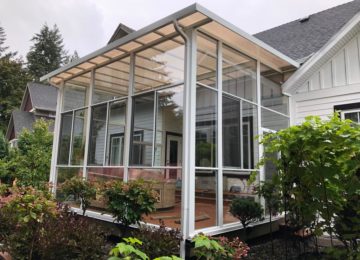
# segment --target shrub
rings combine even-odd
[[[49,132],[50,122],[40,119],[35,122],[32,131],[25,129],[21,132],[18,141],[18,147],[10,150],[8,154],[4,159],[0,160],[0,177],[3,182],[7,182],[9,185],[16,178],[18,186],[30,186],[43,189],[47,188],[45,184],[49,181],[51,159],[53,134]]]
[[[55,219],[51,218],[45,221],[43,227],[45,232],[39,237],[38,242],[39,259],[50,260],[75,259],[103,259],[108,249],[106,246],[106,236],[107,232],[100,226],[92,222],[88,219],[71,212],[66,207],[60,210],[59,217]]]
[[[249,199],[240,198],[236,198],[231,202],[230,209],[230,213],[235,217],[239,219],[245,230],[246,231],[247,230],[247,226],[251,223],[261,220],[263,212],[261,205],[259,203]]]
[[[96,199],[96,189],[94,185],[90,182],[79,177],[76,176],[66,181],[61,185],[60,190],[67,196],[73,195],[75,200],[80,200],[82,211],[83,209],[83,215],[85,215],[85,211],[87,210],[91,203],[89,202],[93,199]]]
[[[157,194],[153,191],[151,187],[151,183],[145,182],[142,180],[138,180],[136,181],[132,181],[128,183],[125,183],[121,181],[116,181],[108,182],[105,186],[104,190],[104,194],[108,202],[107,208],[110,213],[115,217],[117,221],[127,226],[132,224],[139,223],[142,218],[143,214],[148,214],[155,210],[155,204],[157,201]]]
[[[247,256],[247,252],[251,249],[237,237],[231,240],[225,237],[213,238],[206,236],[203,234],[199,234],[193,238],[192,242],[195,242],[194,249],[194,254],[197,259],[216,260],[225,260],[240,259]]]
[[[180,250],[180,243],[182,240],[182,235],[178,229],[167,229],[163,222],[160,222],[160,227],[141,226],[140,229],[133,232],[133,235],[143,242],[139,247],[142,251],[146,253],[150,258],[154,258],[159,256],[163,256],[178,255]]]
[[[1,238],[3,245],[3,249],[11,254],[14,259],[32,259],[37,258],[37,240],[43,231],[44,233],[43,222],[48,219],[55,218],[57,214],[55,202],[51,200],[50,194],[46,192],[37,190],[31,187],[21,188],[13,187],[12,190],[11,200],[0,209],[1,227]]]

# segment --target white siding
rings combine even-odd
[[[300,87],[292,97],[292,111],[294,111],[292,122],[296,124],[302,122],[306,116],[315,115],[325,118],[333,114],[335,105],[347,104],[360,102],[360,55],[359,46],[360,34],[358,34],[347,43],[344,46],[340,51],[329,60]]]

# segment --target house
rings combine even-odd
[[[292,58],[303,64],[283,85],[283,93],[290,95],[290,107],[291,123],[296,124],[302,122],[306,116],[315,115],[325,118],[332,115],[336,111],[341,112],[341,117],[360,122],[359,114],[360,108],[360,36],[360,1],[355,0],[309,16],[303,19],[291,22],[255,35],[259,39],[265,42]]]
[[[128,181],[140,178],[155,181],[160,200],[156,211],[145,219],[147,223],[158,225],[159,219],[163,219],[168,227],[180,228],[185,238],[189,238],[198,233],[217,234],[242,228],[238,221],[230,215],[229,206],[232,198],[241,197],[260,200],[254,193],[254,186],[246,183],[252,172],[258,172],[257,183],[270,177],[273,169],[269,164],[257,170],[256,164],[263,154],[263,147],[257,143],[256,136],[279,130],[301,121],[306,114],[319,114],[322,106],[326,106],[323,117],[343,105],[357,101],[350,99],[357,87],[355,81],[360,77],[358,39],[359,1],[354,1],[252,36],[246,33],[198,4],[192,5],[137,31],[124,33],[104,47],[88,55],[42,77],[59,89],[51,173],[51,180],[54,184],[54,193],[58,184],[76,175],[93,180],[118,179]],[[88,210],[87,216],[112,221],[110,216],[99,212],[99,207]],[[341,94],[347,91],[353,91],[350,95]],[[319,102],[316,97],[324,97]],[[344,84],[355,84],[349,87]]]
[[[49,120],[54,120],[56,113],[57,90],[58,89],[52,86],[38,83],[30,82],[26,86],[20,108],[21,109],[13,111],[10,119],[6,135],[6,137],[12,147],[16,146],[17,140],[19,135],[24,128],[28,129],[32,129],[33,124],[37,119],[42,118]],[[53,126],[52,128],[49,130],[53,130]]]

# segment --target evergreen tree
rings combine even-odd
[[[46,24],[41,28],[41,30],[30,40],[34,43],[27,55],[28,67],[29,72],[37,82],[40,77],[56,69],[65,64],[67,57],[67,53],[64,49],[63,39],[57,26],[55,24],[52,29]]]
[[[8,52],[7,53],[8,47],[4,45],[6,37],[3,27],[0,27],[0,132],[5,132],[11,115],[12,110],[19,107],[20,105],[25,87],[30,78],[25,70],[23,64],[23,60],[15,58],[16,53]]]
[[[72,62],[80,58],[79,57],[79,56],[76,50],[75,50],[73,54],[66,57],[65,60],[64,64],[67,64]]]

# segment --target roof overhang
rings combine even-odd
[[[194,4],[145,27],[111,43],[104,47],[96,51],[70,63],[42,77],[41,81],[48,80],[51,84],[58,85],[62,82],[101,66],[105,65],[111,62],[127,56],[131,53],[142,49],[164,39],[172,37],[177,34],[174,25],[174,20],[178,23],[182,29],[187,30],[191,28],[198,28],[202,31],[218,38],[221,34],[221,39],[227,44],[260,61],[276,70],[281,71],[299,67],[299,63],[286,56],[253,36],[245,32],[198,4]]]
[[[316,72],[332,57],[349,41],[357,34],[360,32],[360,13],[358,13],[348,22],[317,52],[300,67],[282,86],[283,92],[290,95],[294,94],[299,87],[300,87]]]

